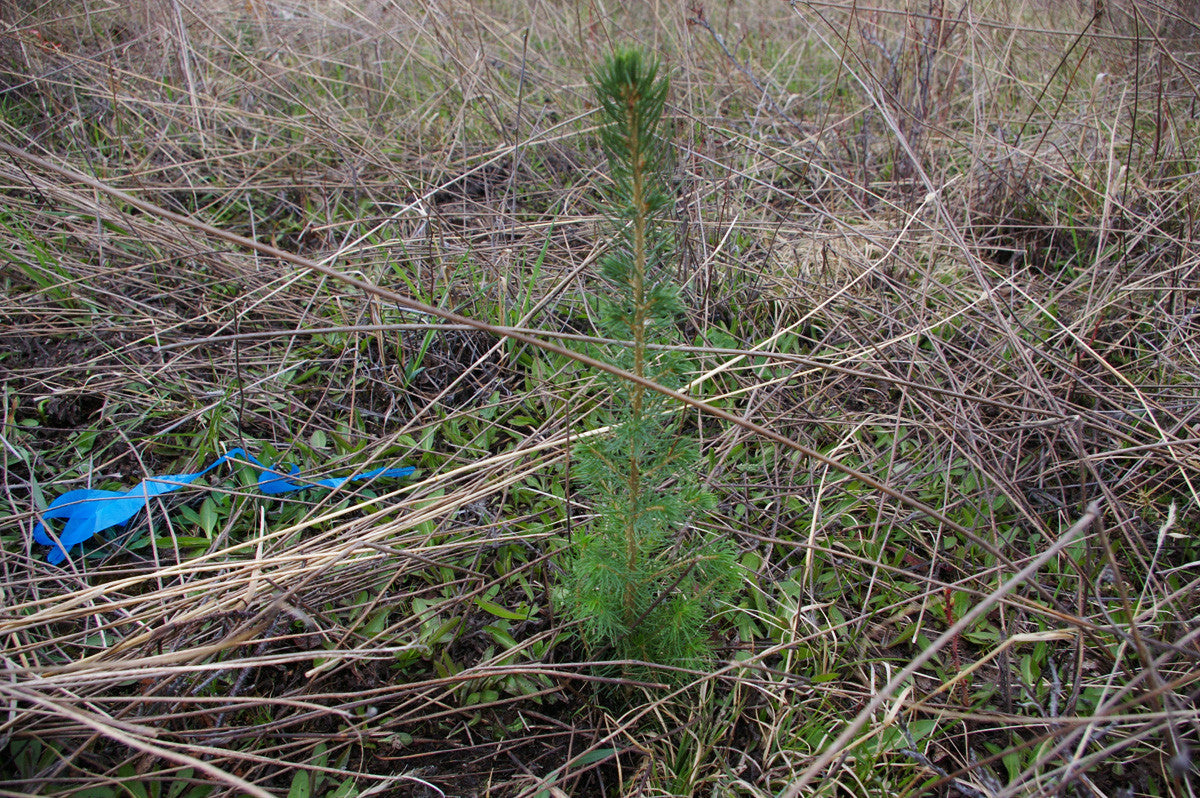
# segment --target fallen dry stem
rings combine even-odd
[[[917,655],[886,684],[856,716],[839,735],[804,771],[799,778],[784,794],[788,798],[795,798],[835,759],[846,754],[848,744],[883,704],[891,700],[896,691],[943,648],[991,610],[1002,598],[1027,581],[1049,560],[1056,555],[1096,521],[1100,514],[1099,503],[1093,501],[1080,519],[1062,534],[1060,538],[1023,568],[999,586],[932,642],[924,651]]]

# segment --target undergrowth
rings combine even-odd
[[[73,796],[369,795],[1189,795],[1194,790],[1198,463],[1196,13],[1187,3],[843,4],[749,2],[718,5],[445,2],[430,4],[170,2],[6,4],[0,12],[0,640],[0,779],[7,794]],[[656,140],[673,146],[659,169],[646,274],[672,291],[653,329],[628,322],[630,279],[610,255],[631,253],[606,120],[588,78],[621,41],[646,52],[671,79]],[[72,489],[128,490],[149,476],[193,473],[235,447],[319,479],[411,464],[416,477],[263,497],[253,468],[223,465],[53,566],[31,531],[52,500]],[[560,596],[581,571],[579,541],[619,527],[639,496],[702,497],[647,537],[689,583],[649,579],[627,614],[622,584],[610,633],[581,646],[592,618]],[[741,590],[707,606],[684,647],[653,634],[671,600],[709,599],[686,566],[714,545],[737,561]],[[589,455],[622,460],[651,440],[691,450],[625,491],[586,473]],[[611,365],[651,380],[629,384]]]

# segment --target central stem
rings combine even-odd
[[[640,97],[633,86],[629,86],[625,100],[631,171],[633,219],[633,258],[634,266],[632,278],[633,310],[633,371],[639,378],[646,375],[646,293],[648,204],[646,195],[644,154],[641,145]],[[627,514],[625,531],[627,564],[631,573],[635,572],[640,558],[637,531],[642,508],[641,493],[640,461],[642,456],[639,434],[632,438],[629,450],[630,466],[628,474],[631,512]],[[645,387],[638,382],[632,386],[630,421],[636,430],[641,430],[643,420]],[[626,622],[632,624],[637,621],[636,587],[629,583],[624,592]]]

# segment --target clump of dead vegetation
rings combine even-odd
[[[4,514],[0,522],[0,762],[10,791],[67,796],[368,795],[724,794],[1189,795],[1196,729],[1200,349],[1195,8],[1058,3],[722,4],[432,3],[147,0],[123,5],[9,3],[0,8],[0,349]],[[652,51],[671,77],[673,244],[689,353],[687,433],[701,443],[700,477],[718,505],[691,522],[735,544],[746,584],[714,620],[712,669],[621,686],[577,646],[553,594],[563,553],[594,515],[568,454],[586,436],[607,434],[597,373],[582,361],[599,330],[589,276],[611,242],[602,202],[605,174],[586,79],[617,42]],[[71,488],[127,489],[147,476],[193,472],[235,446],[322,476],[403,463],[419,469],[415,479],[264,499],[249,468],[214,471],[57,568],[29,536],[40,510]]]

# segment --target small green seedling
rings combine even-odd
[[[592,650],[609,649],[619,658],[683,666],[701,666],[710,656],[708,624],[716,611],[731,597],[740,579],[734,549],[725,541],[701,540],[688,528],[692,514],[713,508],[715,498],[698,484],[698,446],[667,398],[639,384],[609,378],[604,384],[612,397],[605,418],[612,431],[579,446],[575,453],[576,475],[594,502],[596,521],[578,539],[566,572],[566,606]],[[658,76],[658,65],[632,50],[614,54],[595,74],[593,84],[602,116],[601,141],[610,166],[609,215],[616,229],[615,242],[602,262],[601,323],[605,336],[629,343],[608,348],[607,357],[621,368],[670,388],[682,388],[688,363],[681,352],[652,348],[652,344],[678,342],[677,320],[683,309],[676,286],[669,280],[675,257],[675,243],[663,220],[672,203],[665,179],[670,163],[670,146],[660,134],[669,81]]]

